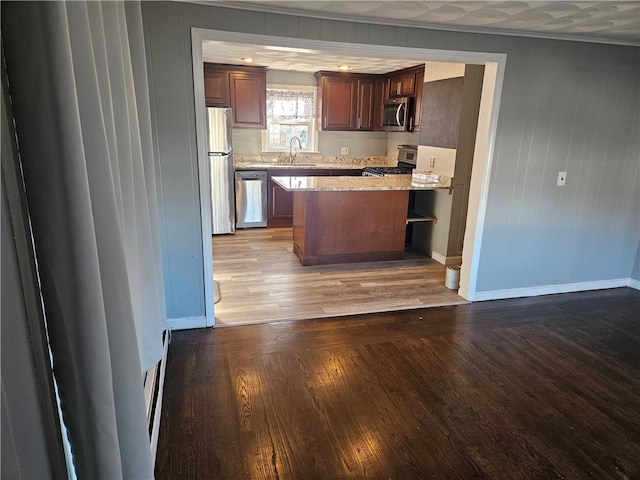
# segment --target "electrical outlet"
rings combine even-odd
[[[348,147],[341,147],[341,155],[348,155],[348,151],[349,151]]]
[[[558,173],[557,184],[557,186],[565,186],[566,182],[566,178],[567,172],[564,172],[562,171]]]
[[[429,167],[432,168],[436,167],[435,166],[435,162],[436,158],[435,156],[431,156],[430,159]]]

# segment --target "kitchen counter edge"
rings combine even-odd
[[[285,190],[294,192],[315,191],[358,191],[429,190],[450,189],[450,184],[433,183],[429,184],[413,182],[411,175],[392,175],[380,177],[356,176],[333,176],[329,177],[319,176],[273,176],[272,180]]]

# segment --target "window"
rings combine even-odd
[[[262,137],[262,147],[264,151],[289,151],[290,143],[293,137],[299,137],[302,147],[300,151],[317,152],[317,138],[315,125],[316,95],[316,86],[296,86],[272,85],[267,88],[266,98],[267,106],[267,128]]]

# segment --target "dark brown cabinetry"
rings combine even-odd
[[[420,118],[422,107],[422,96],[425,66],[423,65],[417,65],[417,66],[388,73],[386,77],[386,90],[387,96],[384,98],[411,97],[413,100],[413,111],[410,126],[410,130],[416,132],[420,130],[421,122]]]
[[[291,227],[293,223],[293,193],[283,189],[271,179],[275,176],[360,176],[363,169],[275,169],[268,171],[268,215],[267,228],[274,228]]]
[[[227,68],[218,67],[212,64],[204,63],[204,79],[205,101],[207,107],[227,107],[230,105],[229,100],[229,85],[228,72]]]
[[[357,108],[357,84],[352,76],[347,74],[335,74],[318,72],[316,76],[318,80],[318,92],[320,117],[322,130],[355,130],[356,126]]]
[[[369,78],[357,79],[357,107],[356,130],[365,130],[363,131],[373,130],[374,124],[374,80]]]
[[[315,74],[317,79],[319,102],[319,117],[322,130],[353,131],[383,131],[382,120],[382,111],[384,101],[389,98],[400,97],[412,97],[414,108],[410,130],[418,132],[420,125],[421,99],[424,75],[424,64],[384,74],[341,73],[322,71]]]
[[[389,98],[412,96],[416,94],[417,76],[417,72],[415,68],[410,68],[392,73],[389,77]]]
[[[376,106],[375,87],[375,76],[360,74],[350,74],[330,72],[316,72],[318,88],[319,110],[322,130],[350,131],[359,130],[374,130],[374,114]],[[377,107],[382,108],[380,103]]]
[[[246,67],[230,65],[223,65],[204,63],[204,72],[205,101],[207,106],[220,107],[232,107],[232,126],[239,128],[266,128],[266,69],[262,67]]]

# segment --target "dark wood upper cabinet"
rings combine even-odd
[[[369,131],[374,130],[375,118],[378,107],[381,111],[381,98],[376,97],[376,75],[340,73],[334,72],[316,72],[318,88],[319,108],[319,114],[322,130],[333,130],[352,131],[356,130]]]
[[[384,102],[388,97],[388,92],[389,84],[388,79],[378,76],[374,82],[374,90],[373,113],[373,131],[383,131],[383,106]]]
[[[417,72],[413,69],[399,71],[393,74],[389,77],[390,83],[389,94],[389,98],[409,96],[414,96],[417,83]]]
[[[356,130],[357,116],[357,84],[352,76],[346,74],[317,72],[316,76],[318,80],[318,92],[320,117],[322,130]]]
[[[357,107],[356,130],[371,131],[374,127],[374,92],[375,90],[373,78],[357,79],[357,92],[358,96],[357,103]]]
[[[266,128],[266,69],[262,67],[247,67],[232,65],[225,65],[204,63],[204,72],[205,103],[209,107],[230,107],[232,111],[232,126],[239,128],[257,128],[262,129]]]
[[[224,68],[218,67],[212,64],[204,63],[204,79],[205,101],[207,107],[226,107],[230,106],[229,99],[229,89],[228,68]]]
[[[263,129],[266,128],[266,72],[263,70],[255,72],[240,72],[232,71],[229,75],[229,88],[231,101],[232,117],[232,123],[234,127],[257,128]]]

